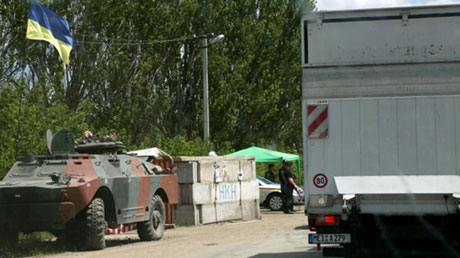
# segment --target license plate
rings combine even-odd
[[[312,244],[332,244],[345,243],[349,243],[351,242],[351,238],[350,234],[309,234],[309,243]]]

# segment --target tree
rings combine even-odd
[[[300,14],[314,7],[313,2],[280,0],[264,1],[211,1],[187,0],[165,1],[99,1],[41,0],[44,4],[69,21],[74,41],[70,64],[65,71],[54,48],[45,42],[25,40],[26,23],[30,2],[25,0],[2,0],[0,4],[0,84],[1,112],[4,120],[0,125],[0,177],[11,164],[17,154],[45,152],[45,129],[68,128],[78,136],[87,128],[102,134],[113,130],[131,149],[150,146],[165,146],[178,154],[187,153],[193,144],[197,145],[196,152],[202,154],[213,148],[218,151],[243,148],[253,144],[275,146],[301,152],[301,95]],[[201,42],[192,36],[210,33],[225,34],[225,41],[209,48],[211,144],[196,141],[202,134],[202,85]],[[185,144],[174,145],[172,139]],[[19,132],[19,144],[15,144]]]

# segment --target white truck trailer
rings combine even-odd
[[[460,33],[460,5],[419,7],[320,12],[306,13],[302,19],[302,87],[303,133],[306,213],[311,231],[308,242],[320,244],[341,244],[322,248],[325,256],[369,257],[374,255],[407,257],[416,253],[429,256],[443,254],[460,257]]]

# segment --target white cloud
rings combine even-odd
[[[352,9],[375,8],[390,7],[422,5],[431,5],[454,4],[460,4],[460,0],[317,0],[317,6],[319,10],[331,10]]]

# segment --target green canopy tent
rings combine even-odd
[[[300,178],[300,159],[299,155],[290,154],[266,149],[257,147],[252,147],[248,148],[226,155],[227,156],[255,156],[255,162],[282,162],[283,160],[294,161],[295,160],[299,178]]]

